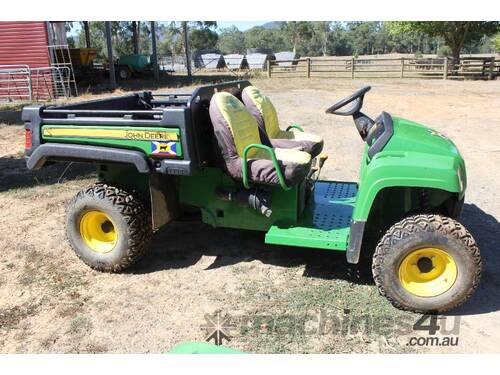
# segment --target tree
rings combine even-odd
[[[217,46],[224,54],[229,54],[233,53],[244,54],[246,50],[246,45],[245,34],[233,25],[232,27],[228,28],[222,29],[219,35]]]
[[[176,54],[184,50],[183,24],[185,23],[188,29],[190,49],[194,51],[199,48],[214,48],[217,42],[218,36],[215,32],[211,30],[217,27],[217,21],[198,21],[186,22],[188,21],[178,22],[172,21],[167,28],[169,34],[173,42],[173,49],[175,50]]]
[[[296,53],[298,45],[305,39],[310,38],[313,33],[312,28],[310,22],[302,21],[291,21],[283,24],[281,28],[288,37],[293,47],[293,52]]]
[[[497,52],[500,51],[500,33],[499,33],[495,35],[493,39],[493,44],[495,48],[495,49]]]
[[[321,21],[323,22],[312,22],[311,28],[312,30],[312,36],[310,39],[309,44],[314,55],[320,54],[327,57],[328,53],[330,30],[330,26],[331,22],[327,22]]]
[[[492,35],[498,32],[500,23],[495,21],[483,21],[479,22],[473,21],[448,21],[444,22],[440,21],[398,21],[389,23],[389,28],[392,34],[401,34],[414,31],[424,33],[430,36],[438,37],[442,37],[447,45],[452,49],[453,65],[459,64],[460,54],[465,45],[479,40],[484,36]]]
[[[380,22],[347,22],[347,31],[348,41],[354,54],[372,54],[375,52],[374,48],[377,34],[380,28]]]
[[[291,46],[287,39],[283,33],[280,29],[269,29],[259,26],[258,27],[254,27],[248,30],[244,33],[245,39],[245,44],[247,48],[269,48],[275,51],[280,51],[289,50]]]
[[[206,27],[200,28],[193,28],[189,30],[189,38],[190,46],[193,51],[196,50],[206,48],[215,48],[218,40],[218,34],[214,31],[210,30],[210,28]]]
[[[347,39],[348,39],[347,31],[346,30],[341,22],[334,22],[330,27],[329,39],[328,48],[329,54],[339,56],[351,55],[352,53],[350,46]]]

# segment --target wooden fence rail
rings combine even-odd
[[[268,77],[300,77],[313,78],[317,77],[326,78],[408,78],[475,79],[494,79],[500,75],[500,61],[492,57],[463,57],[457,65],[453,64],[451,59],[445,58],[389,58],[385,59],[369,58],[358,59],[354,58],[337,59],[331,58],[309,58],[281,61],[279,63],[286,62],[287,66],[280,65],[275,61],[268,61],[267,70]]]

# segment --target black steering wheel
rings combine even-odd
[[[325,113],[347,116],[353,115],[360,111],[363,104],[363,100],[364,96],[371,88],[371,86],[365,86],[355,92],[349,96],[339,101],[327,109]],[[340,109],[344,107],[353,102],[355,102],[351,106],[345,109],[340,111]]]

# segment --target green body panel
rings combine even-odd
[[[398,118],[393,118],[394,134],[385,147],[370,160],[367,155],[367,146],[362,158],[357,199],[353,215],[353,220],[360,221],[366,221],[376,197],[383,189],[393,187],[411,187],[432,188],[458,194],[459,198],[463,197],[466,186],[466,175],[464,161],[453,142],[439,133],[417,123]]]
[[[234,349],[222,346],[219,346],[212,344],[204,342],[199,343],[195,342],[189,342],[183,343],[177,345],[169,351],[169,354],[245,354],[244,352]]]
[[[227,192],[236,192],[244,189],[243,182],[233,180],[220,168],[213,167],[201,168],[193,176],[178,176],[178,199],[181,206],[194,206],[201,210],[202,220],[211,226],[266,231],[266,243],[336,250],[346,250],[348,246],[352,221],[367,221],[371,212],[377,219],[397,217],[398,211],[410,212],[418,198],[418,188],[434,189],[428,202],[436,207],[453,194],[463,198],[466,185],[465,164],[453,142],[435,131],[410,121],[393,118],[394,134],[383,149],[369,160],[366,146],[361,162],[359,183],[318,181],[311,190],[311,182],[306,181],[287,190],[280,186],[251,186],[251,189],[264,189],[270,192],[272,215],[268,218],[256,210],[240,203],[223,199],[216,192],[221,189]],[[149,194],[149,176],[142,176],[128,165],[100,165],[99,174],[101,179],[125,187],[133,188],[145,195]],[[151,156],[151,141],[140,139],[117,139],[90,137],[83,138],[51,136],[44,141],[91,144],[139,150]],[[99,126],[92,129],[103,129],[145,131],[173,131],[179,137],[178,129],[110,127]],[[44,125],[44,127],[58,127],[55,125]],[[74,126],[80,130],[86,127]],[[179,152],[180,144],[177,138]]]
[[[313,193],[309,200],[301,217],[296,225],[273,225],[267,233],[265,239],[265,243],[336,250],[347,250],[352,213],[356,202],[357,185],[353,183],[321,181],[315,183]]]
[[[254,209],[240,205],[236,202],[219,199],[216,194],[216,190],[222,188],[227,191],[236,191],[244,188],[242,183],[235,181],[222,172],[220,168],[204,168],[193,176],[180,176],[179,200],[181,204],[194,206],[202,209],[202,221],[215,227],[224,227],[266,231],[276,222],[292,224],[297,223],[305,201],[305,183],[294,187],[285,192],[280,186],[267,187],[271,192],[272,209],[273,213],[269,218],[264,216]]]
[[[45,129],[68,129],[87,130],[89,129],[98,131],[102,130],[139,132],[164,132],[175,133],[179,141],[175,142],[175,155],[168,157],[171,158],[182,158],[182,149],[180,141],[180,133],[179,129],[171,128],[145,127],[131,127],[109,126],[85,126],[75,125],[71,126],[65,125],[53,125],[47,124],[42,126],[42,139],[46,141],[64,143],[71,143],[113,147],[141,151],[149,156],[163,158],[167,157],[163,155],[159,156],[152,153],[152,142],[157,141],[167,142],[163,140],[153,139],[130,139],[123,137],[109,138],[111,137],[103,137],[98,135],[90,137],[62,136],[47,136],[43,134]]]

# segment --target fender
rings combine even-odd
[[[371,161],[364,157],[356,205],[353,215],[353,221],[366,221],[373,203],[378,193],[382,190],[389,187],[410,187],[435,188],[459,194],[460,199],[464,196],[466,182],[465,167],[462,159],[457,156],[446,156],[415,152],[394,151],[377,154]]]
[[[27,168],[34,170],[39,169],[48,161],[56,161],[58,160],[84,162],[108,162],[125,163],[134,165],[139,173],[149,173],[151,170],[146,157],[143,153],[138,151],[98,146],[74,144],[67,144],[45,143],[35,148],[31,154],[27,159]]]

